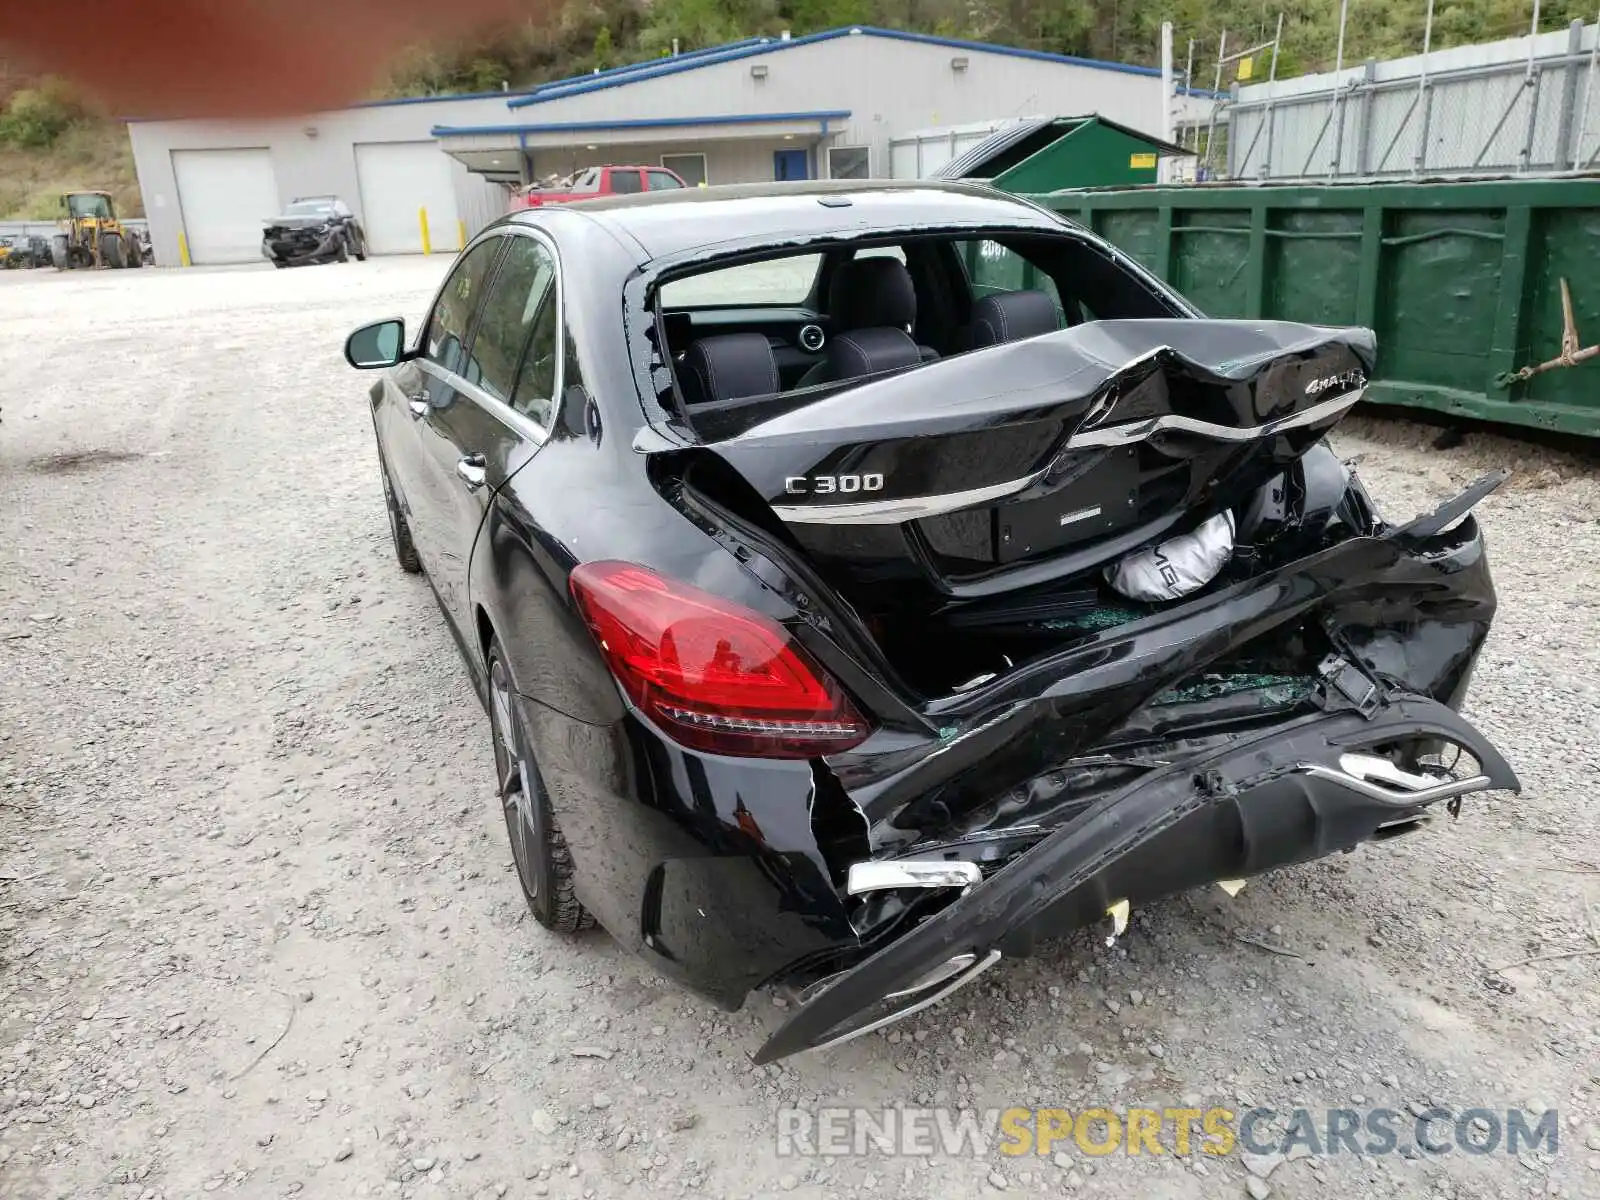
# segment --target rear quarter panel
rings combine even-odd
[[[826,899],[831,893],[813,865],[817,855],[809,822],[812,770],[806,762],[754,763],[689,754],[671,745],[631,714],[569,594],[570,573],[579,563],[609,559],[637,562],[780,618],[794,615],[784,602],[764,591],[717,543],[659,495],[647,477],[647,456],[633,447],[645,420],[623,336],[621,287],[635,262],[610,233],[570,210],[550,210],[548,228],[591,235],[558,238],[572,362],[583,386],[565,388],[546,442],[495,496],[473,550],[469,594],[477,618],[479,670],[486,633],[498,638],[527,714],[541,774],[574,860],[578,896],[619,942],[651,950],[662,967],[726,1003],[737,1003],[754,980],[827,941],[791,902],[779,932],[772,868],[756,868],[750,856],[777,856],[794,867],[775,874],[815,881],[801,891]],[[741,920],[772,943],[761,960],[733,961],[696,931],[712,910],[717,921]],[[768,840],[753,849],[736,838],[735,797],[745,797]]]

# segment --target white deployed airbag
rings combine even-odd
[[[1105,576],[1111,587],[1120,594],[1133,600],[1155,602],[1175,600],[1198,590],[1214,579],[1230,559],[1233,550],[1235,528],[1231,512],[1225,512],[1212,517],[1192,531],[1128,555],[1106,569]]]

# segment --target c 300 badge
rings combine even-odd
[[[884,476],[880,473],[820,475],[811,477],[791,476],[785,478],[785,493],[791,495],[815,495],[850,494],[881,491],[884,486]]]

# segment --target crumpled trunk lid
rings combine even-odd
[[[712,442],[709,446],[751,485],[830,580],[847,591],[920,584],[934,595],[964,599],[988,596],[1090,569],[1164,533],[1237,504],[1317,442],[1361,398],[1375,354],[1372,332],[1276,322],[1165,319],[1102,321],[953,358],[839,391]]]

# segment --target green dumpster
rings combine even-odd
[[[1210,316],[1369,326],[1378,336],[1379,356],[1372,401],[1600,438],[1600,355],[1584,357],[1581,350],[1600,341],[1600,175],[1554,179],[1327,184],[1234,184],[1056,191],[1029,197],[1093,228],[1170,283]],[[1570,295],[1576,354],[1563,361],[1563,280]],[[1544,365],[1539,373],[1522,378],[1523,369]]]
[[[1072,117],[1042,118],[1014,123],[995,132],[935,173],[935,178],[981,182],[1011,193],[1039,193],[1060,189],[1156,183],[1160,158],[1189,155],[1190,151],[1096,115]]]

